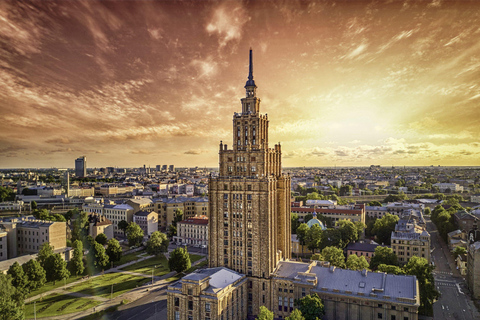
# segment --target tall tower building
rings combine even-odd
[[[270,300],[271,295],[267,294],[271,284],[270,278],[278,263],[291,257],[290,214],[290,177],[283,174],[281,166],[281,147],[279,143],[270,149],[268,143],[268,116],[260,113],[260,100],[256,95],[257,87],[253,78],[252,50],[250,50],[249,73],[245,87],[246,95],[241,101],[242,111],[233,115],[233,146],[229,149],[227,144],[219,143],[219,176],[209,180],[209,267],[226,267],[248,276],[250,282],[249,289],[248,314],[257,314],[260,306],[265,305],[271,309],[274,302]]]
[[[78,177],[85,177],[87,176],[86,171],[87,165],[86,160],[86,156],[84,156],[77,158],[75,161],[75,176]]]

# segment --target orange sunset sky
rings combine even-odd
[[[270,146],[281,141],[284,166],[453,165],[480,165],[480,1],[470,1],[153,1],[0,1],[0,168],[21,167],[73,167],[75,157],[86,155],[88,167],[162,165],[217,167],[219,141],[232,145],[232,114],[240,110],[248,73],[248,49],[253,47],[254,75],[262,113],[268,113],[270,121]]]

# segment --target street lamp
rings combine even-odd
[[[158,266],[154,265],[156,266],[152,267],[152,285],[153,287],[154,277],[154,269]]]

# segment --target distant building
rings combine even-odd
[[[175,172],[175,166],[173,165],[169,165],[169,172]]]
[[[391,247],[397,256],[400,263],[405,265],[411,257],[414,256],[425,258],[429,264],[431,263],[430,250],[431,242],[430,235],[426,230],[426,228],[418,225],[415,221],[403,219],[400,219],[395,227],[395,231],[392,232],[391,237]]]
[[[86,156],[84,156],[77,158],[75,161],[75,176],[78,177],[86,177],[87,175],[86,169],[87,170]]]
[[[154,211],[154,204],[151,198],[134,198],[133,199],[129,199],[126,203],[133,208],[133,212],[135,213],[141,211]]]
[[[476,195],[471,195],[471,199],[470,200],[471,202],[480,203],[480,194],[474,194]]]
[[[8,258],[8,244],[7,233],[5,229],[1,228],[0,229],[0,261],[7,260]]]
[[[95,239],[98,235],[102,233],[105,234],[108,240],[114,237],[114,228],[112,222],[104,216],[99,214],[91,213],[93,214],[89,214],[88,218],[89,224],[89,235],[93,237]]]
[[[173,198],[161,198],[156,200],[154,204],[154,210],[158,213],[159,217],[159,230],[165,230],[172,223],[176,210],[178,209],[182,210],[183,214],[183,219],[191,218],[192,217],[206,215],[208,214],[209,206],[208,198],[204,197],[177,197]]]
[[[455,222],[459,229],[463,231],[463,232],[467,232],[471,230],[476,226],[480,225],[480,219],[478,216],[468,212],[465,210],[461,210],[454,213],[453,217]]]
[[[353,254],[358,256],[359,257],[364,256],[366,260],[370,263],[371,258],[374,256],[375,249],[379,246],[379,244],[373,241],[369,242],[364,242],[361,241],[357,242],[350,242],[345,249],[347,254],[346,257],[347,257]]]
[[[133,222],[134,222],[140,226],[146,236],[150,236],[153,232],[158,231],[158,214],[154,211],[139,211],[134,214],[133,218]]]
[[[438,187],[440,192],[442,193],[457,192],[463,192],[464,188],[460,185],[455,183],[437,183],[432,185],[432,186]]]
[[[480,299],[480,242],[477,241],[469,245],[468,249],[467,264],[467,270],[466,275],[467,285],[474,299]]]
[[[173,237],[174,241],[180,244],[202,245],[207,246],[208,244],[208,217],[204,215],[201,216],[189,218],[177,223],[177,236]]]
[[[301,207],[291,207],[291,213],[296,213],[302,221],[307,214],[313,214],[314,210],[318,214],[320,214],[331,219],[333,223],[340,220],[349,220],[353,222],[359,221],[365,223],[365,205],[346,205],[344,206],[332,206],[319,208]]]

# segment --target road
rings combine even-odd
[[[434,273],[435,284],[441,295],[438,301],[433,304],[434,319],[448,319],[463,320],[480,319],[480,315],[476,309],[469,295],[463,278],[456,268],[454,260],[446,245],[440,237],[435,225],[426,217],[427,229],[431,236],[432,251],[432,259],[436,267]]]

